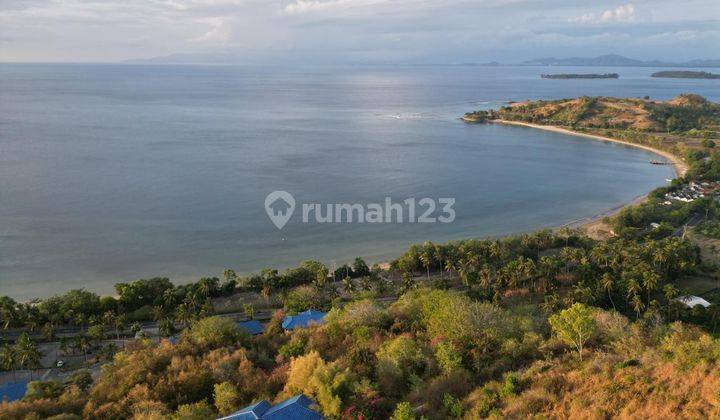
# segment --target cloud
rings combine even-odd
[[[579,16],[570,18],[568,21],[572,23],[586,23],[595,24],[619,22],[635,22],[635,6],[631,3],[619,6],[614,9],[607,9],[597,15],[594,13],[585,13]]]
[[[626,5],[622,5],[613,10],[606,10],[601,14],[600,19],[603,22],[629,22],[635,20],[635,9],[632,3]]]
[[[297,0],[289,4],[283,9],[286,14],[300,14],[307,13],[330,10],[339,8],[356,7],[358,6],[357,1],[351,0],[328,0],[324,1],[316,0]]]
[[[375,62],[441,62],[520,61],[540,55],[585,55],[592,51],[633,55],[630,46],[641,52],[640,58],[666,58],[669,50],[699,57],[720,55],[719,49],[711,50],[718,36],[708,32],[720,27],[720,2],[716,0],[647,0],[625,0],[603,8],[587,0],[353,0],[0,0],[0,61],[109,61],[178,54],[215,54],[225,57],[242,57],[236,61],[292,63]]]
[[[207,43],[217,45],[227,44],[232,38],[233,33],[230,25],[227,19],[215,17],[203,19],[204,23],[209,24],[210,29],[200,36],[188,39],[190,42],[199,43]]]

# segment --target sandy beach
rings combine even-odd
[[[677,177],[683,177],[687,171],[687,165],[678,157],[668,152],[643,145],[603,136],[572,131],[561,127],[534,124],[522,122],[503,120],[494,120],[491,122],[512,125],[522,126],[549,131],[570,135],[589,138],[595,140],[612,142],[643,149],[652,152],[665,158],[672,163],[675,172]],[[647,198],[647,193],[634,199],[630,202],[607,210],[597,215],[572,221],[562,226],[582,230],[591,237],[598,239],[603,239],[613,235],[610,229],[603,221],[604,218],[616,214],[626,207],[637,205],[643,203]]]

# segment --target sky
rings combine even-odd
[[[597,2],[578,0],[344,0],[0,0],[0,62],[114,62],[171,55],[205,61],[237,63],[407,63],[446,64],[496,61],[511,63],[542,57],[593,56],[614,53],[638,59],[682,60],[720,58],[720,0],[645,0]]]

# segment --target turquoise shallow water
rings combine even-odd
[[[615,207],[665,183],[673,175],[670,167],[647,164],[655,156],[643,150],[520,127],[463,124],[456,119],[467,110],[500,106],[506,100],[597,95],[670,97],[683,92],[696,92],[716,101],[720,95],[718,81],[653,79],[648,76],[655,69],[606,69],[621,73],[620,80],[540,80],[541,68],[425,67],[283,68],[99,65],[0,65],[0,293],[22,298],[45,296],[80,286],[108,294],[115,282],[162,275],[182,282],[220,273],[226,266],[245,273],[269,266],[283,268],[311,258],[337,265],[359,255],[375,261],[392,257],[414,242],[502,235],[559,225]],[[276,189],[291,192],[299,203],[382,202],[387,195],[397,201],[410,197],[454,197],[457,217],[453,224],[302,224],[296,217],[280,232],[271,224],[264,211],[265,196]]]

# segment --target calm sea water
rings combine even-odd
[[[559,225],[615,207],[665,183],[672,174],[670,167],[647,164],[655,156],[637,149],[524,128],[463,124],[456,119],[468,110],[500,106],[504,101],[584,95],[644,96],[665,99],[683,92],[696,92],[718,101],[720,84],[713,80],[651,79],[652,69],[591,69],[595,72],[618,71],[620,80],[541,80],[538,75],[548,69],[528,67],[422,67],[286,68],[99,65],[0,65],[0,293],[20,298],[49,295],[80,286],[108,294],[116,282],[151,276],[167,276],[178,282],[219,274],[225,267],[248,273],[269,266],[283,268],[307,259],[319,259],[332,266],[362,255],[373,262],[395,256],[411,243],[508,234]],[[301,224],[296,216],[281,232],[270,223],[264,211],[264,197],[273,190],[290,191],[299,202],[378,202],[389,196],[398,201],[411,197],[455,197],[456,222],[433,225]],[[558,68],[553,71],[582,72],[589,69]]]

